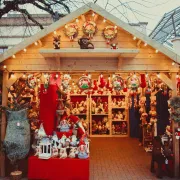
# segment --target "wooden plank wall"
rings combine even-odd
[[[132,70],[143,70],[147,71],[154,70],[178,70],[178,67],[173,67],[171,64],[172,61],[166,56],[161,53],[155,53],[155,49],[154,49],[149,46],[143,46],[143,41],[140,45],[138,42],[140,40],[133,40],[133,36],[124,30],[120,27],[118,27],[118,33],[116,38],[111,42],[118,42],[118,48],[140,48],[140,53],[135,57],[126,57],[126,55],[123,55],[121,63],[118,68],[118,59],[108,59],[104,58],[105,62],[108,61],[108,63],[102,64],[102,58],[94,57],[90,67],[90,62],[86,61],[84,62],[85,58],[80,58],[76,59],[70,58],[62,58],[62,60],[53,58],[44,59],[44,57],[39,53],[39,49],[53,48],[53,32],[45,37],[41,39],[41,44],[37,46],[33,44],[26,48],[27,52],[22,51],[16,54],[16,59],[11,58],[3,62],[2,64],[6,64],[8,66],[8,70],[12,71],[14,70],[31,71],[42,70],[40,71],[57,70],[70,70],[69,64],[74,64],[74,70],[86,70],[93,71],[94,67],[97,70],[108,70],[110,69],[115,71],[119,70],[123,70],[127,71]],[[103,17],[99,16],[96,21],[98,31],[92,40],[94,44],[95,48],[110,48],[110,44],[108,46],[102,34],[103,29],[108,25],[112,25],[111,22],[106,21],[104,24]],[[65,36],[64,31],[64,27],[57,29],[56,33],[61,35],[61,48],[79,48],[78,39],[83,36],[82,27],[83,21],[80,16],[78,24],[79,28],[79,33],[77,38],[75,38],[73,42],[70,42],[69,38]],[[85,14],[86,20],[92,19],[92,12]]]

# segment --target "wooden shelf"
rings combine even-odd
[[[87,115],[86,113],[81,113],[79,114],[73,114],[76,116]]]
[[[110,96],[108,95],[102,95],[100,94],[96,95],[92,94],[91,96],[94,96],[92,97],[97,96]]]
[[[108,117],[108,114],[91,114],[93,115],[102,116],[107,115]]]
[[[71,48],[64,48],[60,49],[40,49],[39,52],[43,57],[120,57],[118,56],[125,57],[134,57],[139,53],[139,49],[131,48],[133,49],[127,48],[121,48],[114,50],[115,49],[105,48],[101,48],[89,49]]]
[[[125,97],[125,95],[110,95],[113,96],[117,97],[121,96]]]
[[[126,109],[126,107],[112,107],[112,109]]]
[[[116,121],[121,122],[125,122],[123,121],[127,122],[127,120],[112,120],[112,122]]]

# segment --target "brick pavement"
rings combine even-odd
[[[152,180],[157,179],[155,175],[150,172],[150,168],[151,154],[144,151],[143,148],[138,146],[138,140],[133,138],[91,138],[90,151],[90,180],[147,180]],[[169,178],[164,176],[163,179],[167,180],[170,179],[177,179],[175,178]]]

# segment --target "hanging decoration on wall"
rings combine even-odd
[[[82,28],[85,35],[89,36],[89,38],[93,38],[93,37],[97,31],[97,27],[95,22],[91,21],[87,21],[83,24],[83,28]]]
[[[118,91],[122,89],[123,89],[124,83],[124,81],[120,75],[113,75],[112,79],[112,83],[113,87],[116,91]]]
[[[33,74],[29,74],[31,75],[28,75],[27,81],[28,87],[34,89],[36,85],[36,78]]]
[[[100,88],[104,88],[106,84],[106,81],[104,77],[103,78],[103,74],[100,74],[98,79],[99,87]]]
[[[91,88],[91,79],[87,76],[83,76],[79,78],[78,83],[78,87],[82,90],[87,90]]]
[[[106,43],[109,44],[111,40],[112,41],[117,35],[117,28],[116,28],[113,26],[106,26],[103,31],[103,35],[106,40]]]
[[[138,77],[136,76],[130,76],[130,78],[129,76],[127,80],[128,88],[129,88],[134,91],[138,91],[137,90],[140,85],[140,82]]]
[[[57,36],[53,36],[53,41],[54,49],[60,49],[60,40],[61,36],[59,35],[55,35]]]
[[[77,37],[78,33],[78,27],[76,23],[70,23],[65,26],[65,31],[64,31],[66,36],[68,36],[70,40],[71,41],[75,40],[73,39]]]
[[[49,86],[50,74],[46,73],[44,75],[44,89],[45,87],[44,93],[47,93],[47,90]]]
[[[62,87],[65,92],[67,92],[67,91],[69,87],[69,81],[71,80],[71,76],[68,74],[64,74],[62,80]]]
[[[78,40],[78,44],[80,45],[80,49],[94,49],[94,45],[90,42],[90,39],[86,37],[83,37]]]

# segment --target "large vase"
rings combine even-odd
[[[6,134],[4,142],[4,144],[7,156],[12,162],[14,162],[19,159],[23,159],[28,153],[30,149],[30,125],[27,118],[27,109],[21,109],[23,110],[15,111],[6,111],[7,119],[7,125]]]

